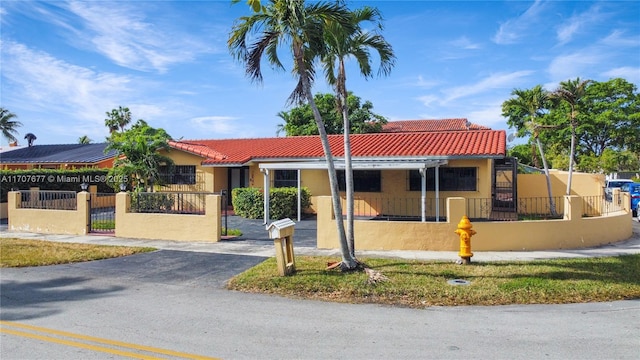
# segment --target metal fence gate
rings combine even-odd
[[[90,218],[90,224],[89,228],[91,233],[115,233],[115,213],[116,193],[92,193],[90,197]]]

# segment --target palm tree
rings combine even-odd
[[[551,214],[556,215],[556,206],[553,198],[549,170],[548,165],[541,142],[539,138],[539,130],[545,128],[553,128],[554,126],[543,125],[538,122],[538,118],[543,115],[542,112],[547,108],[549,100],[549,94],[543,89],[541,85],[536,85],[533,89],[529,90],[514,89],[511,93],[514,97],[504,102],[502,106],[502,115],[509,118],[507,123],[516,127],[520,136],[531,135],[536,143],[543,165],[546,178]]]
[[[78,143],[81,144],[90,144],[93,140],[88,137],[87,135],[84,135],[78,138]]]
[[[131,114],[129,108],[120,106],[119,105],[118,109],[114,109],[110,112],[106,112],[107,118],[105,121],[105,126],[109,128],[110,133],[120,130],[120,132],[124,131],[124,127],[131,122]]]
[[[29,148],[30,147],[33,145],[34,140],[38,139],[37,138],[33,133],[27,133],[24,138],[25,139],[27,140]]]
[[[354,223],[354,191],[352,161],[350,141],[350,125],[347,97],[345,61],[350,57],[354,57],[358,63],[360,74],[366,78],[372,78],[372,69],[369,49],[376,51],[380,60],[378,74],[388,75],[396,61],[391,45],[380,35],[375,32],[364,31],[361,27],[362,22],[372,22],[379,31],[383,29],[381,13],[375,8],[366,6],[351,13],[354,30],[346,29],[338,23],[329,23],[325,35],[325,39],[328,49],[322,58],[322,62],[327,80],[334,88],[337,98],[337,105],[343,119],[345,171],[345,180],[347,220],[346,235],[351,255],[355,258]]]
[[[350,13],[346,7],[340,2],[333,3],[321,2],[306,3],[302,0],[271,0],[266,4],[262,4],[260,11],[241,18],[234,25],[228,41],[228,46],[233,56],[244,63],[247,75],[254,81],[262,82],[261,61],[264,54],[274,68],[285,69],[278,56],[279,45],[287,45],[293,56],[293,72],[298,81],[294,90],[288,99],[289,103],[302,103],[306,100],[312,108],[326,160],[335,216],[340,242],[342,258],[341,270],[349,270],[357,268],[358,264],[349,251],[344,227],[337,176],[326,130],[322,118],[313,98],[311,87],[315,77],[315,69],[313,63],[318,57],[322,57],[326,50],[324,35],[327,23],[339,24],[349,31],[353,29]],[[248,39],[254,42],[248,44]]]
[[[22,124],[18,121],[13,119],[18,117],[13,113],[12,113],[7,109],[0,107],[0,130],[4,138],[6,138],[9,143],[17,141],[16,135],[18,134],[17,127],[22,126]]]
[[[569,121],[571,132],[571,142],[569,160],[569,169],[567,185],[566,195],[571,195],[571,190],[572,176],[575,160],[574,161],[575,153],[576,131],[578,124],[576,120],[579,112],[579,104],[581,99],[585,94],[587,85],[593,81],[589,80],[581,80],[579,77],[574,80],[568,80],[560,83],[560,85],[556,91],[552,95],[553,97],[565,102],[570,106]]]

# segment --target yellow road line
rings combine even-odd
[[[142,359],[159,359],[154,357],[128,352],[72,341],[14,330],[3,328],[5,326],[20,328],[43,333],[56,335],[81,340],[120,347],[134,350],[151,352],[158,354],[174,356],[182,358],[198,360],[218,360],[215,358],[163,349],[111,340],[46,328],[20,323],[4,321],[0,321],[0,332],[15,335],[28,337],[51,342],[57,343],[104,352]]]

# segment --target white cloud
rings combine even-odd
[[[614,30],[606,37],[599,42],[603,45],[614,47],[639,47],[640,43],[637,37],[629,37],[625,38],[623,36],[625,32],[620,30]]]
[[[505,118],[502,117],[502,102],[508,99],[503,99],[502,101],[489,104],[484,107],[477,110],[471,111],[467,113],[466,117],[473,123],[483,125],[495,129],[505,128],[507,127]]]
[[[517,43],[520,39],[527,31],[533,25],[538,22],[539,16],[545,8],[545,4],[540,0],[536,0],[523,14],[515,18],[508,20],[500,25],[499,29],[492,39],[496,44],[510,44]]]
[[[436,86],[439,82],[440,81],[432,80],[425,80],[423,76],[422,75],[418,75],[417,81],[414,85],[423,88],[430,88]]]
[[[230,134],[237,132],[238,130],[235,122],[236,118],[227,116],[206,116],[193,118],[190,121],[193,126],[201,130],[205,131],[209,133]]]
[[[606,55],[601,51],[594,51],[594,49],[585,49],[572,53],[558,56],[551,61],[547,69],[552,82],[558,82],[577,77],[585,77],[589,73],[591,68],[602,63]]]
[[[599,21],[603,18],[600,12],[600,5],[594,5],[583,13],[572,16],[567,22],[558,27],[557,33],[557,37],[560,46],[571,41],[574,35],[590,25]]]
[[[133,80],[132,77],[102,72],[97,72],[59,60],[46,53],[30,49],[21,44],[10,42],[3,42],[3,66],[2,75],[10,88],[9,94],[3,96],[10,96],[13,100],[22,103],[24,107],[39,111],[50,112],[60,112],[66,114],[68,118],[91,123],[103,127],[105,104],[113,104],[117,106],[118,100],[131,93],[130,87]]]
[[[434,95],[426,95],[415,98],[419,101],[426,107],[430,107],[439,102],[440,102],[440,98]]]
[[[451,88],[444,90],[445,96],[443,100],[445,102],[450,102],[462,98],[487,92],[494,89],[505,88],[514,88],[519,83],[521,79],[525,78],[533,73],[533,71],[525,70],[508,73],[502,73],[494,74],[479,81],[479,82]]]
[[[72,42],[88,48],[101,54],[120,66],[141,71],[152,71],[165,72],[171,65],[193,61],[198,54],[213,51],[211,47],[193,36],[172,26],[162,23],[162,19],[155,19],[155,24],[147,21],[143,7],[137,6],[133,3],[121,2],[74,2],[66,4],[67,9],[78,18],[63,18],[52,12],[42,19],[50,22],[71,32]]]
[[[474,50],[482,48],[479,44],[471,42],[469,38],[465,36],[462,36],[450,42],[452,46],[466,50]]]
[[[603,73],[602,72],[602,76],[606,78],[623,78],[626,80],[635,84],[640,84],[640,67],[618,67],[620,68],[615,68]]]

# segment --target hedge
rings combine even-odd
[[[264,217],[264,209],[263,190],[256,188],[237,188],[232,190],[232,201],[235,214],[250,219],[257,219]],[[283,187],[281,188],[274,188],[270,189],[270,195],[269,208],[270,218],[274,219],[293,218],[297,217],[297,187]],[[301,206],[303,210],[307,209],[311,204],[309,190],[304,187],[301,190],[302,199],[301,200]]]

